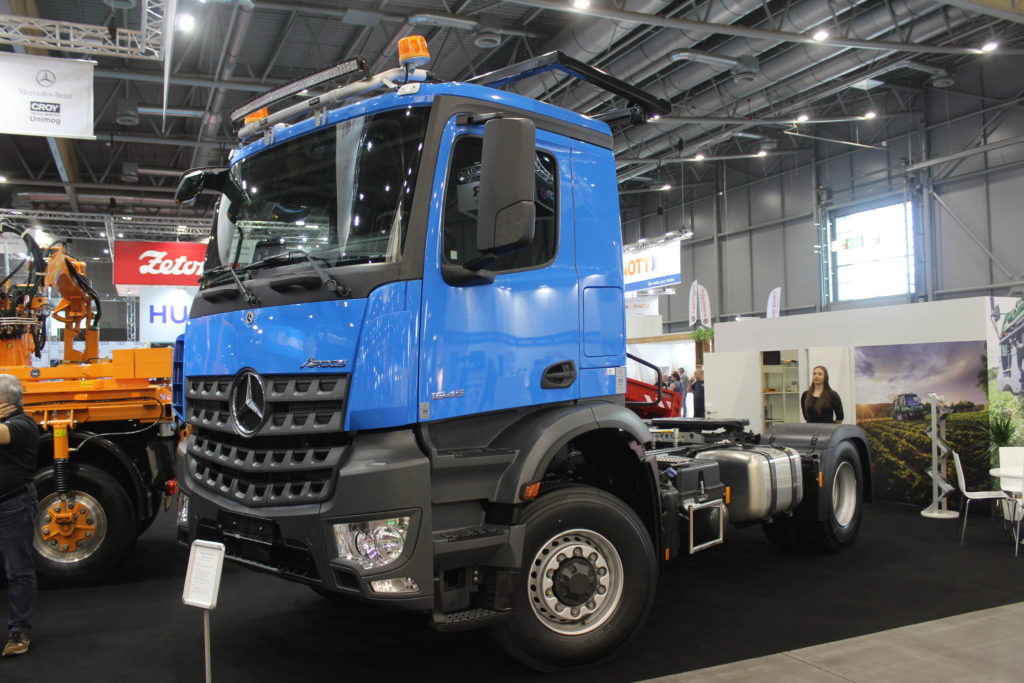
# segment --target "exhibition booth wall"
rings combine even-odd
[[[1017,436],[1005,445],[1019,445],[1024,409],[1022,405],[1021,351],[1024,340],[1024,299],[1007,297],[978,297],[943,301],[721,323],[716,326],[714,353],[705,354],[706,393],[709,409],[714,416],[747,418],[754,430],[762,430],[776,422],[799,420],[799,394],[809,386],[811,369],[820,364],[827,368],[832,386],[842,397],[846,423],[857,423],[868,434],[876,461],[875,490],[880,498],[925,505],[932,500],[930,435],[932,393],[955,411],[946,419],[947,440],[964,459],[968,482],[976,482],[976,488],[987,488],[989,461],[989,425],[991,416],[1007,417],[1017,426]],[[772,379],[778,376],[776,362],[788,373],[785,386]],[[789,400],[788,412],[780,419],[779,407]],[[955,474],[947,471],[947,480],[955,483]]]

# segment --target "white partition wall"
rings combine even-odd
[[[705,396],[705,404],[711,418],[747,418],[753,431],[760,431],[763,427],[763,423],[760,385],[760,354],[756,352],[716,353],[704,354]]]

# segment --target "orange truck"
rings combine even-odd
[[[98,583],[108,576],[119,564],[174,493],[173,464],[176,429],[171,409],[170,382],[173,352],[169,347],[114,350],[111,358],[99,358],[100,300],[85,274],[85,264],[67,254],[62,245],[41,249],[32,237],[4,226],[3,232],[19,234],[26,244],[26,259],[0,282],[0,372],[17,376],[24,387],[24,410],[43,430],[35,478],[39,499],[35,545],[39,580],[45,585],[65,587]],[[32,367],[32,356],[39,357],[46,340],[45,325],[48,316],[64,324],[62,362],[49,367]],[[47,295],[54,290],[60,295],[57,303]]]

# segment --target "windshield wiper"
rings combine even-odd
[[[229,273],[236,286],[250,308],[254,308],[259,306],[259,299],[247,288],[244,285],[238,277],[234,268],[229,264],[223,264],[205,272],[203,277],[209,277],[219,275],[225,272]],[[207,296],[204,291],[204,298],[211,299],[217,296]]]
[[[295,260],[294,256],[301,256],[309,263],[316,273],[322,285],[337,296],[342,298],[351,296],[351,291],[339,283],[324,270],[315,260],[327,261],[323,258],[314,256],[299,248],[294,248],[245,266],[240,270],[245,271],[275,265],[282,265]],[[286,288],[293,285],[304,286],[305,282],[303,278],[286,277],[278,278],[271,282],[271,288]]]

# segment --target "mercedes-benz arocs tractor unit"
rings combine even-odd
[[[612,128],[669,111],[669,104],[557,52],[465,83],[437,82],[418,65],[427,55],[404,44],[404,66],[334,87],[307,79],[236,112],[270,106],[240,129],[241,145],[226,168],[190,170],[179,183],[178,201],[189,201],[206,189],[221,193],[198,295],[176,352],[176,404],[188,427],[179,447],[178,541],[222,541],[230,560],[308,585],[318,592],[424,612],[439,630],[487,626],[502,647],[529,666],[549,671],[590,664],[614,655],[641,625],[653,603],[658,575],[670,559],[720,544],[729,525],[763,524],[773,542],[839,551],[854,541],[870,489],[870,456],[864,432],[850,425],[780,425],[759,437],[734,420],[641,420],[626,402],[626,345],[622,253]],[[502,85],[553,68],[560,68],[624,98],[629,105],[602,121],[499,89]],[[297,101],[289,94],[305,87],[318,93]],[[358,60],[324,76],[366,67]]]

